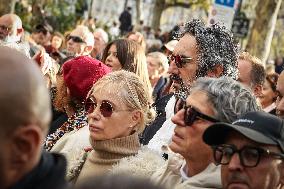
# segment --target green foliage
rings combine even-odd
[[[72,10],[72,6],[66,1],[57,1],[57,5],[55,7],[54,3],[51,2],[53,1],[48,1],[51,3],[47,3],[45,6],[45,11],[47,11],[49,16],[46,18],[56,31],[57,30],[63,33],[66,31],[70,30],[75,27],[76,23],[76,16],[74,10]]]
[[[32,29],[36,24],[40,23],[45,20],[55,29],[53,30],[59,31],[63,33],[72,29],[76,26],[78,20],[82,18],[83,12],[86,8],[86,0],[72,0],[74,1],[66,0],[26,0],[25,2],[19,1],[16,3],[15,12],[18,15],[22,18],[24,28],[28,31],[32,31]]]

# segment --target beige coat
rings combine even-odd
[[[155,173],[151,178],[155,183],[164,185],[168,188],[181,189],[217,189],[222,188],[221,179],[221,173],[220,166],[215,166],[213,163],[208,165],[208,166],[205,170],[198,174],[193,176],[183,182],[181,174],[180,169],[184,161],[175,157],[171,157],[166,165]]]

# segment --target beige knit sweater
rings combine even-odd
[[[83,181],[86,178],[106,173],[111,170],[112,166],[119,162],[122,158],[135,155],[137,154],[140,147],[139,138],[137,133],[135,133],[126,137],[108,140],[100,141],[93,141],[91,142],[93,149],[88,155],[76,182],[76,185]]]

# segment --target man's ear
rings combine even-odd
[[[24,31],[24,29],[22,28],[18,28],[17,31],[17,35],[21,35]]]
[[[84,49],[85,53],[89,54],[93,49],[93,47],[91,46],[86,46]]]
[[[28,125],[24,126],[21,126],[16,129],[12,136],[13,137],[12,142],[12,149],[14,156],[13,162],[16,169],[17,168],[22,168],[31,167],[35,164],[39,157],[40,156],[39,152],[41,148],[44,135],[42,130],[39,126],[35,125]]]
[[[216,78],[222,76],[223,75],[223,71],[224,69],[222,65],[216,64],[218,65],[215,65],[213,69],[209,71],[208,71],[207,75],[208,77],[212,77]]]
[[[258,97],[262,95],[263,87],[261,84],[258,84],[253,87],[253,92],[256,97]]]

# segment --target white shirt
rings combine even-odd
[[[148,144],[148,148],[158,152],[158,153],[163,154],[162,146],[168,146],[168,145],[171,141],[171,139],[174,133],[175,124],[171,121],[171,119],[174,114],[174,108],[176,100],[175,97],[176,96],[172,96],[168,102],[165,108],[166,116],[166,120],[163,124],[161,128],[160,128],[149,142]]]

